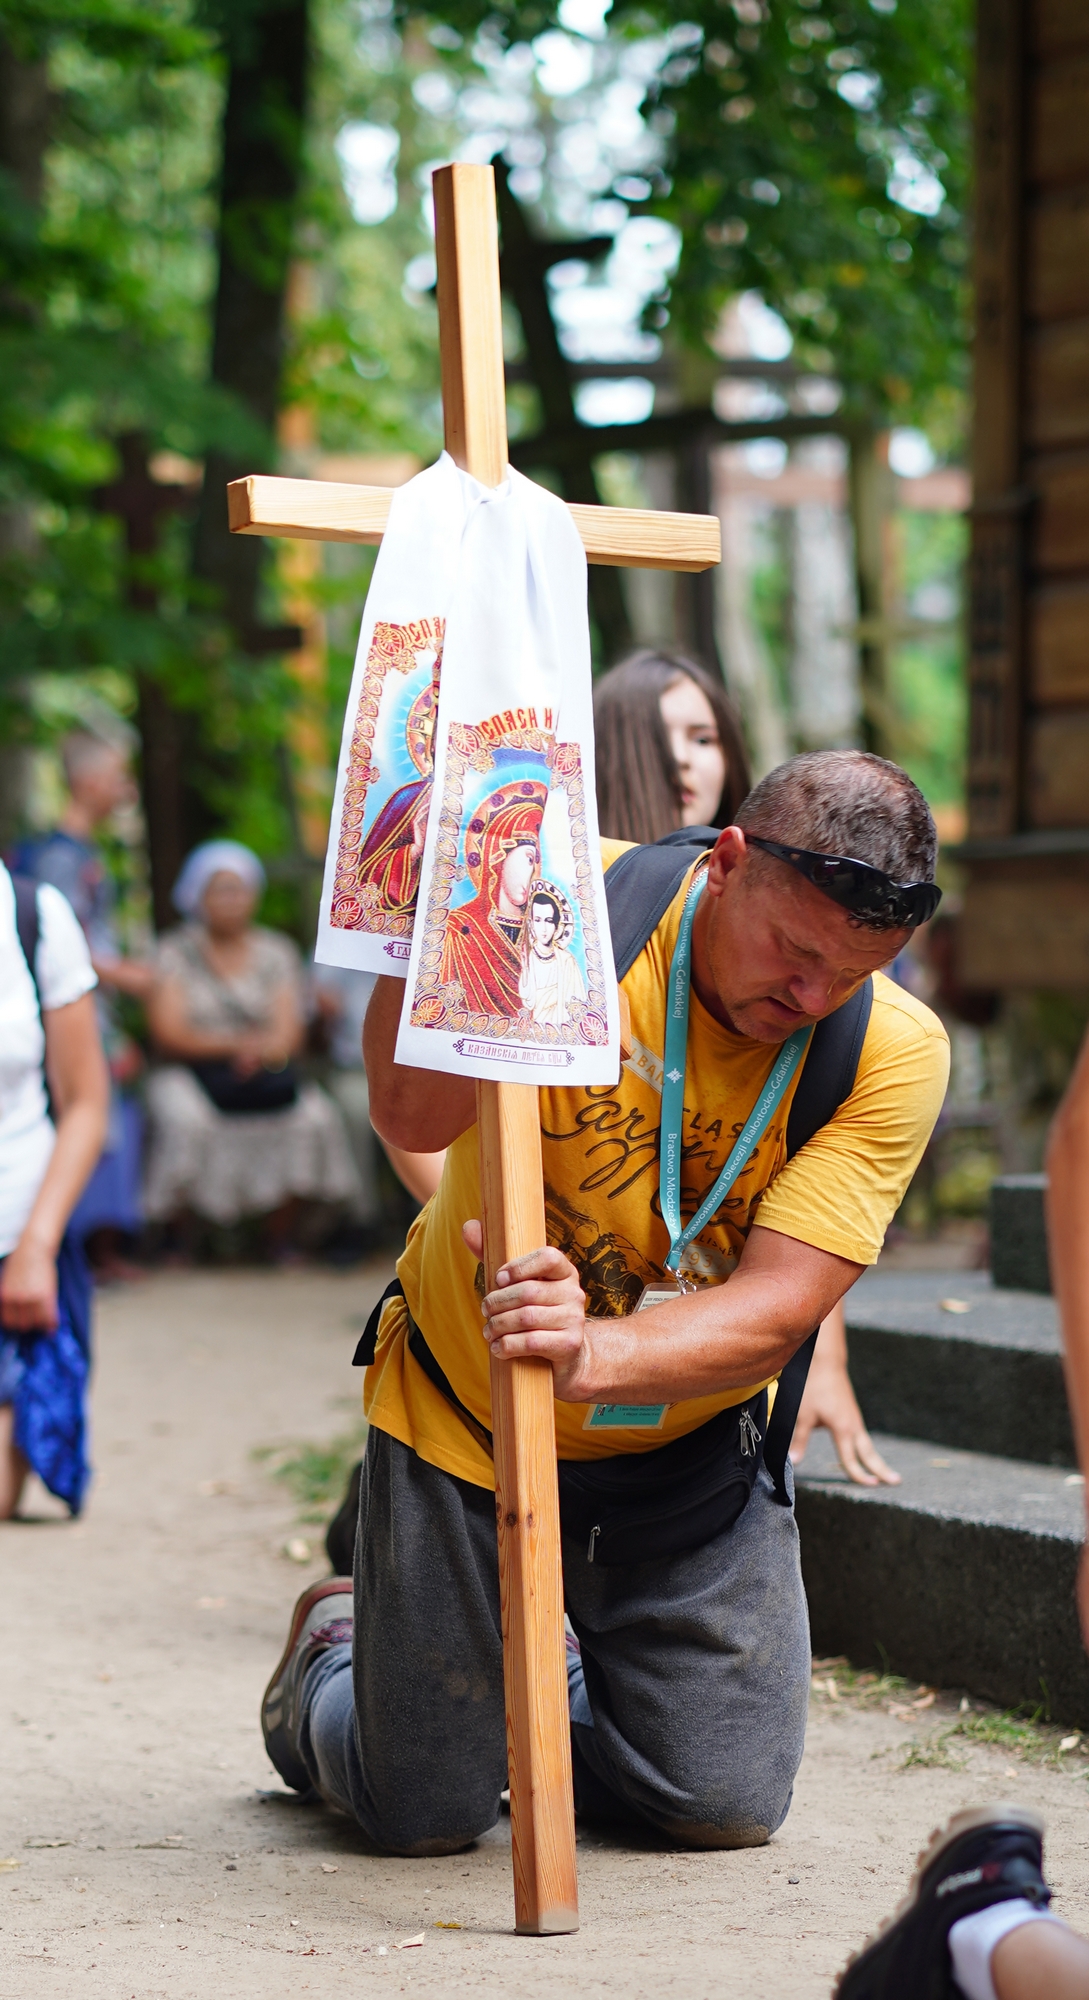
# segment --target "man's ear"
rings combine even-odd
[[[744,831],[739,827],[731,825],[723,830],[711,854],[707,872],[707,888],[712,895],[722,895],[730,876],[746,865],[748,858],[748,851]]]

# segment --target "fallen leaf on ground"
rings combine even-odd
[[[338,1872],[338,1864],[331,1864],[326,1862],[321,1864],[322,1872],[330,1874]]]
[[[29,1837],[24,1842],[24,1847],[34,1849],[56,1849],[73,1845],[69,1839],[51,1839],[35,1837]]]
[[[1066,1753],[1076,1748],[1080,1740],[1080,1732],[1076,1732],[1061,1739],[1058,1748],[1060,1753]]]
[[[10,1872],[19,1869],[23,1864],[17,1859],[8,1857],[6,1858],[0,1858],[0,1872]]]
[[[453,1930],[462,1928],[461,1922],[453,1921],[435,1920],[433,1927]]]
[[[917,1711],[929,1708],[936,1701],[936,1693],[933,1691],[929,1691],[912,1702],[911,1706],[913,1710]]]
[[[424,1941],[424,1934],[421,1932],[415,1936],[401,1940],[396,1942],[396,1948],[400,1950],[423,1945]]]

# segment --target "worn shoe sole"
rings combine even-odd
[[[309,1775],[292,1751],[283,1727],[282,1685],[310,1613],[326,1598],[351,1596],[351,1579],[328,1578],[307,1588],[300,1596],[294,1608],[285,1648],[262,1698],[261,1709],[262,1728],[268,1753],[280,1774],[295,1790],[308,1791],[311,1783]]]
[[[851,1975],[865,1957],[889,1939],[891,1933],[911,1915],[917,1906],[923,1878],[943,1852],[964,1835],[997,1822],[1023,1827],[1043,1840],[1046,1825],[1041,1815],[1029,1808],[999,1802],[986,1806],[966,1809],[954,1814],[943,1827],[936,1829],[918,1856],[915,1870],[905,1896],[893,1912],[848,1960],[833,1989],[832,2000],[853,2000]]]

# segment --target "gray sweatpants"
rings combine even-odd
[[[809,1636],[793,1510],[776,1503],[764,1471],[738,1524],[703,1548],[672,1559],[614,1568],[588,1564],[583,1546],[564,1543],[565,1606],[581,1645],[581,1663],[569,1654],[569,1686],[576,1807],[584,1817],[652,1829],[698,1848],[762,1845],[786,1816],[803,1747],[809,1684]],[[459,1850],[496,1823],[507,1775],[494,1495],[430,1466],[389,1435],[372,1429],[367,1444],[356,1549],[354,1645],[330,1648],[307,1672],[303,1691],[300,1751],[319,1793],[353,1817],[378,1847],[410,1856]]]

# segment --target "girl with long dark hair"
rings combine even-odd
[[[683,653],[666,648],[643,648],[633,653],[597,680],[594,693],[597,793],[601,836],[647,843],[683,825],[728,826],[751,786],[751,771],[739,717],[721,681]]]

